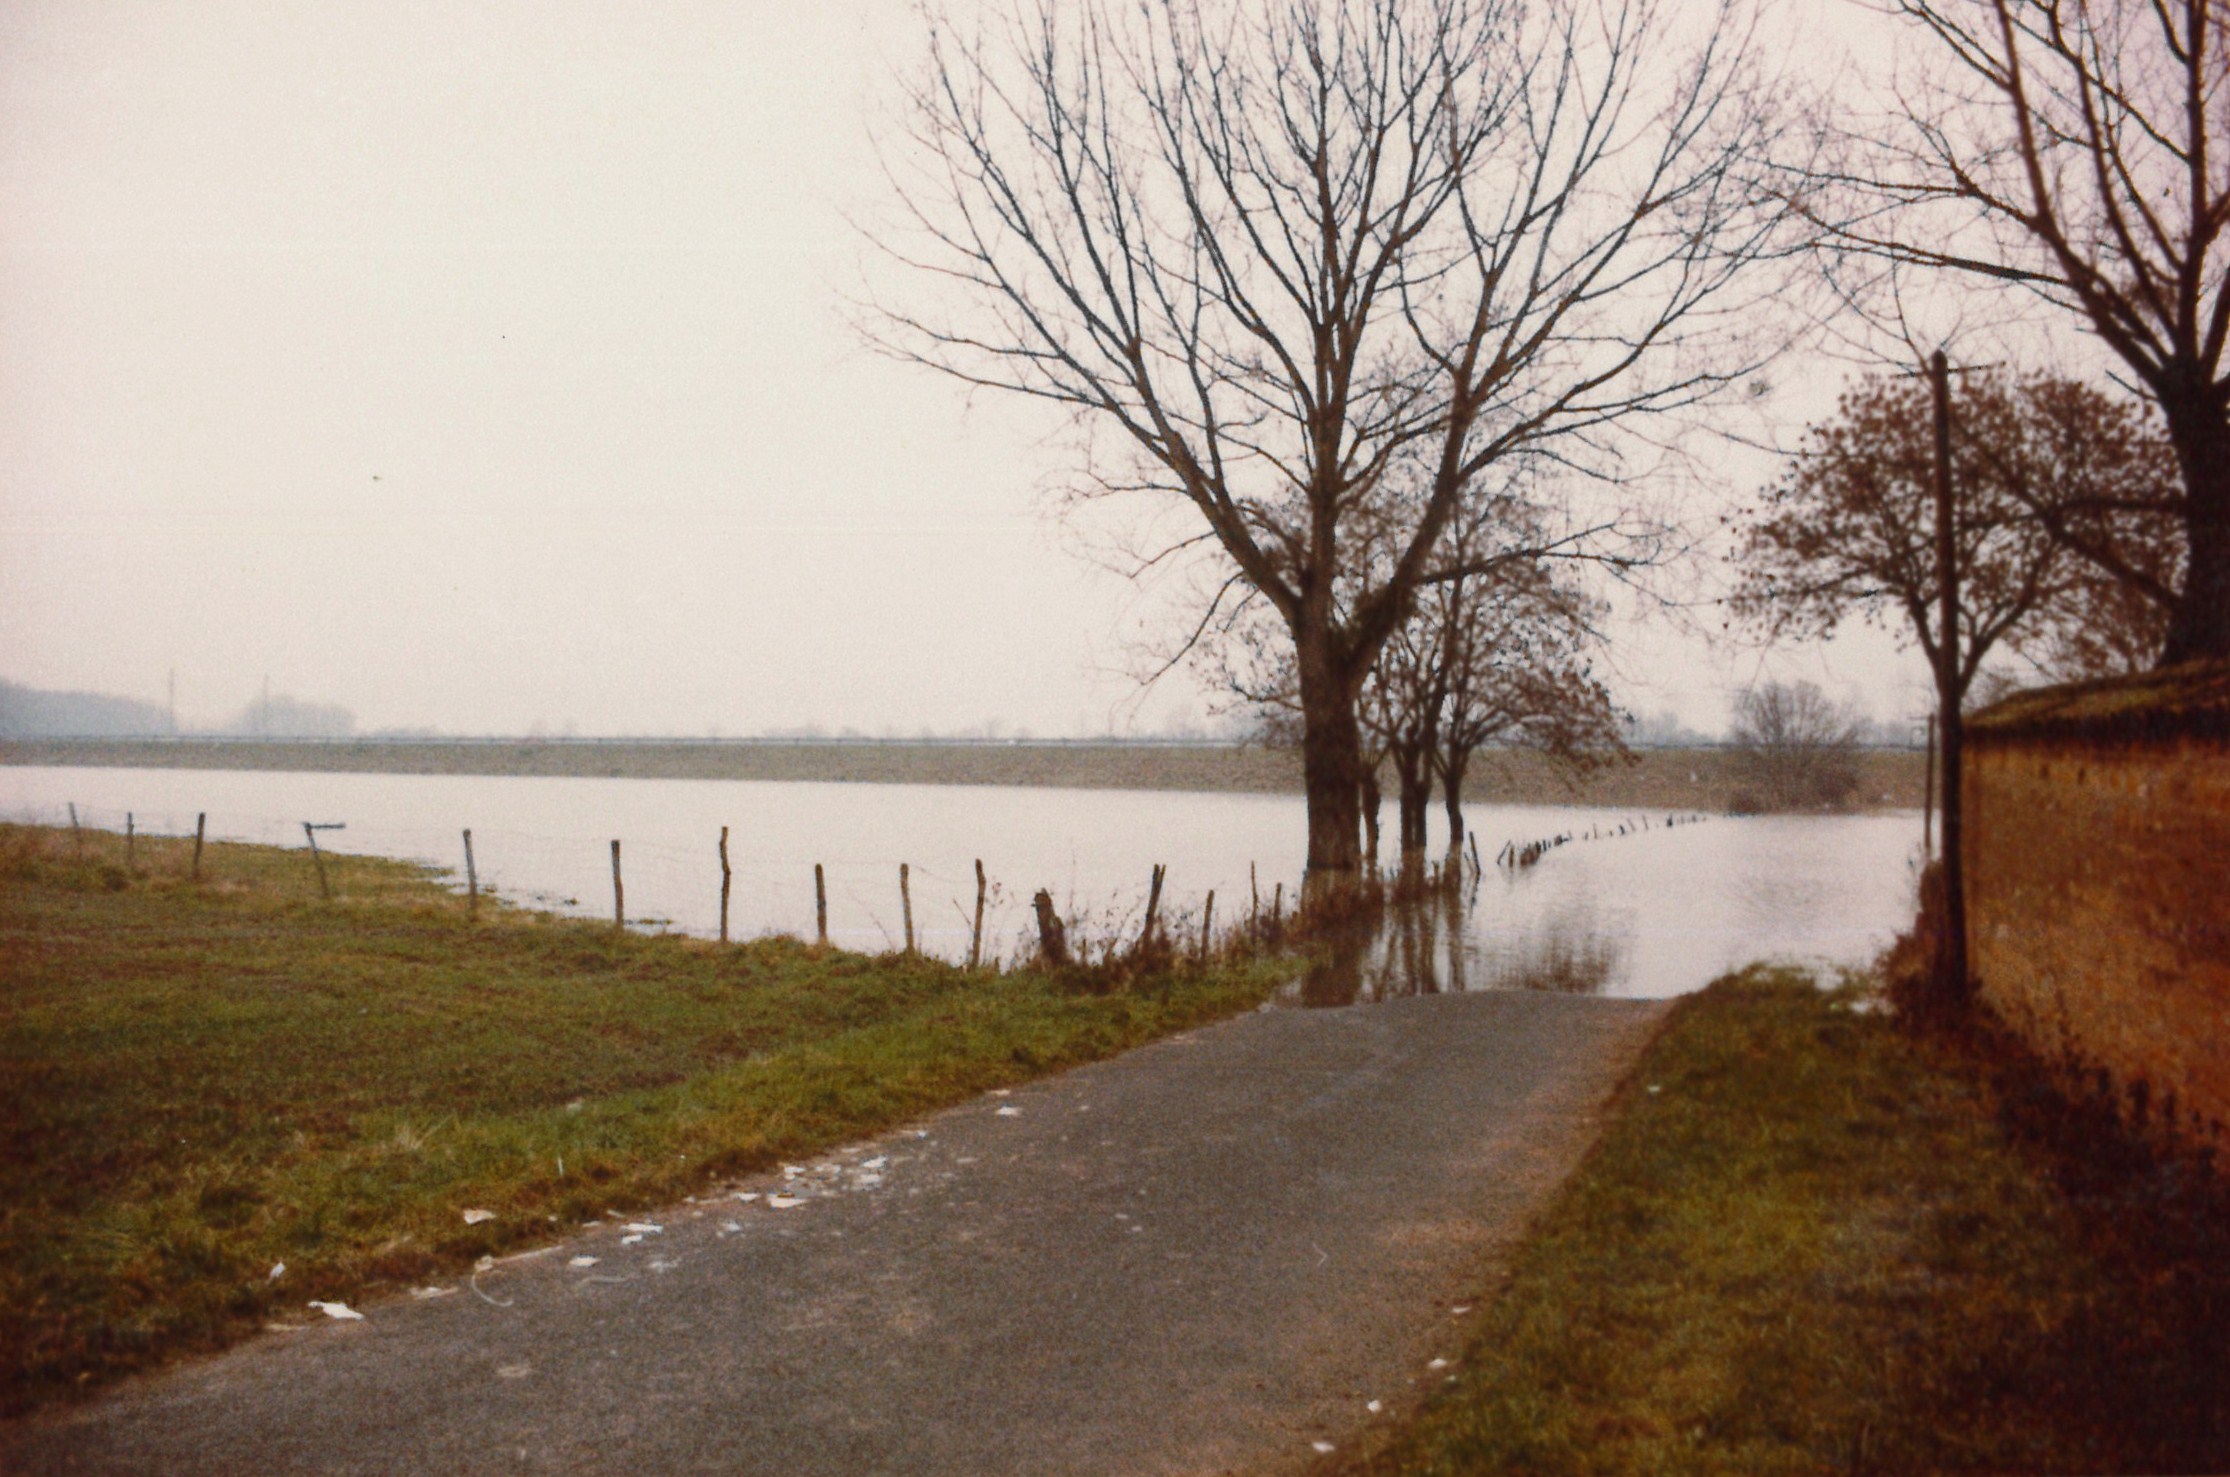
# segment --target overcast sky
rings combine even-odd
[[[208,724],[240,711],[261,686],[353,708],[362,727],[427,726],[456,732],[745,733],[791,728],[1087,733],[1205,719],[1198,691],[1177,681],[1141,700],[1129,672],[1140,607],[1126,585],[1080,558],[1050,509],[1064,448],[1024,407],[965,403],[949,384],[860,350],[843,312],[859,249],[843,214],[875,191],[870,122],[909,33],[896,0],[631,4],[14,0],[0,7],[0,678],[158,699],[175,670],[181,720]],[[1621,626],[1618,682],[1629,705],[1714,728],[1761,660],[1658,627]],[[1921,707],[1918,659],[1869,639],[1772,660],[1888,716]]]

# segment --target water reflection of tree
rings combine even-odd
[[[1590,996],[1604,992],[1623,960],[1623,942],[1598,929],[1590,912],[1553,920],[1548,930],[1494,956],[1490,987]]]
[[[1479,888],[1438,888],[1390,907],[1382,920],[1343,939],[1330,940],[1298,983],[1299,1004],[1332,1007],[1419,996],[1493,989],[1541,991],[1566,994],[1601,994],[1624,964],[1624,944],[1601,926],[1592,908],[1582,903],[1556,910],[1538,931],[1482,949],[1473,936]]]

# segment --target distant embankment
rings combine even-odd
[[[0,739],[0,764],[488,775],[716,779],[807,782],[948,784],[1285,793],[1302,789],[1298,753],[1232,745],[1182,744],[662,741],[325,741]],[[1466,786],[1466,800],[1483,804],[1577,804],[1671,810],[1718,810],[1737,786],[1731,751],[1716,749],[1643,750],[1633,762],[1567,785],[1538,754],[1518,750],[1481,757]],[[1924,769],[1921,754],[1874,750],[1859,756],[1863,808],[1920,806]],[[1392,825],[1390,776],[1386,824]]]

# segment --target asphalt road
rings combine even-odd
[[[674,1207],[585,1230],[562,1245],[501,1263],[439,1296],[376,1301],[347,1323],[304,1309],[297,1326],[0,1432],[0,1470],[9,1473],[465,1472],[1128,1474],[1288,1471],[1412,1406],[1461,1349],[1463,1325],[1508,1243],[1591,1142],[1598,1108],[1653,1030],[1660,1005],[1508,993],[1408,999],[1342,1010],[1266,1010],[956,1109],[868,1143]]]

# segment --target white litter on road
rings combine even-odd
[[[474,1225],[495,1219],[495,1213],[488,1210],[475,1208],[462,1211],[462,1218],[465,1224]]]
[[[663,1232],[663,1226],[658,1224],[642,1222],[627,1222],[624,1228],[627,1232],[639,1234],[658,1234]]]
[[[574,1268],[585,1268],[599,1264],[599,1258],[587,1255],[580,1255],[569,1259],[568,1266]]]
[[[1428,1362],[1428,1369],[1437,1371],[1448,1367],[1449,1361],[1444,1358],[1436,1358]]]
[[[1006,1117],[1015,1117],[1021,1115],[1019,1109],[1011,1106],[1002,1106],[996,1110],[995,1116]]]
[[[719,1234],[723,1236],[742,1232],[742,1227],[737,1221],[726,1221],[721,1224]]]
[[[363,1321],[364,1315],[341,1302],[310,1301],[308,1307],[322,1311],[329,1318],[342,1321]]]
[[[802,1197],[782,1195],[770,1195],[767,1200],[768,1206],[778,1209],[788,1209],[797,1207],[805,1203]]]
[[[869,1171],[880,1171],[887,1165],[887,1156],[877,1156],[877,1157],[863,1161],[859,1168]]]
[[[1333,1443],[1320,1440],[1315,1440],[1311,1442],[1313,1450],[1320,1454],[1330,1454],[1336,1449]]]
[[[738,1201],[748,1203],[760,1199],[760,1192],[737,1192],[731,1197]]]
[[[624,1247],[641,1242],[645,1238],[639,1234],[632,1234],[621,1237],[620,1245]]]
[[[1383,1407],[1382,1400],[1374,1399],[1367,1402],[1366,1409],[1370,1414],[1377,1414],[1382,1412]]]
[[[510,1380],[523,1379],[533,1372],[530,1364],[522,1364],[500,1366],[496,1372],[499,1378]]]
[[[450,1295],[457,1291],[456,1287],[422,1286],[411,1289],[411,1296],[418,1300],[428,1300]]]

